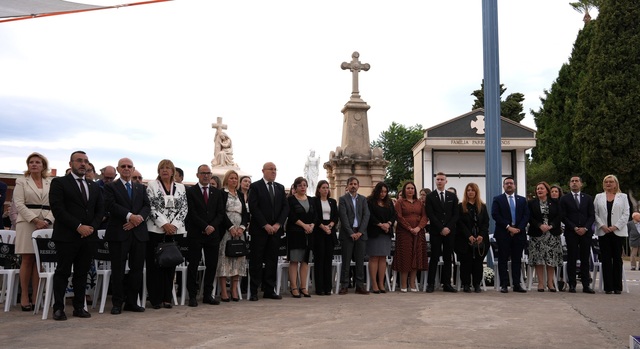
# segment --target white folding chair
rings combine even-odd
[[[11,305],[17,305],[17,297],[19,282],[18,276],[19,274],[19,269],[15,269],[5,268],[3,263],[0,263],[0,277],[2,277],[2,284],[0,290],[0,303],[4,302],[4,311],[9,312]],[[0,249],[0,261],[8,261],[15,256],[15,251],[11,251],[13,247],[9,245],[15,245],[16,232],[13,230],[0,230],[0,242],[4,244]]]
[[[108,290],[112,273],[112,269],[108,247],[108,243],[103,241],[105,230],[98,230],[97,235],[100,240],[97,251],[94,255],[94,259],[93,261],[96,272],[96,283],[93,297],[94,301],[92,307],[95,308],[99,298],[100,305],[99,309],[99,313],[103,313],[105,307]]]
[[[36,264],[38,268],[39,282],[36,299],[34,314],[38,313],[40,307],[44,300],[42,320],[47,319],[49,309],[51,308],[53,296],[53,278],[57,264],[55,260],[55,243],[49,239],[52,235],[53,229],[40,229],[42,230],[37,230],[32,233],[32,239],[36,260]],[[49,249],[42,250],[49,252],[47,255],[41,255],[41,251],[37,241],[46,242],[46,245]]]

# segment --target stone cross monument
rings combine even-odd
[[[368,195],[376,184],[384,179],[385,171],[388,161],[384,160],[382,154],[382,148],[370,148],[367,112],[370,107],[366,102],[361,99],[358,84],[358,74],[362,71],[368,71],[371,66],[367,63],[363,64],[359,60],[359,52],[353,52],[351,62],[343,62],[340,67],[344,70],[350,70],[352,74],[352,92],[349,100],[342,109],[343,117],[342,144],[335,151],[330,151],[329,160],[323,166],[326,170],[333,198],[345,194],[346,182],[349,177],[355,176],[359,179],[360,185],[359,194]]]
[[[224,175],[227,171],[232,169],[238,172],[238,176],[247,175],[247,173],[242,172],[238,164],[233,160],[233,148],[231,139],[223,130],[227,130],[227,125],[222,123],[222,118],[217,116],[217,122],[212,124],[212,128],[216,130],[214,138],[214,157],[211,161],[212,175],[217,176],[221,180],[223,179]]]

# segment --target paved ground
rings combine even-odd
[[[45,320],[14,307],[7,313],[0,313],[0,342],[2,348],[280,348],[557,348],[628,348],[629,334],[640,335],[640,271],[626,271],[631,293],[619,295],[606,295],[601,292],[595,295],[560,293],[538,292],[502,294],[491,289],[481,294],[411,293],[391,293],[365,296],[353,294],[294,299],[287,295],[281,300],[246,301],[226,303],[216,306],[202,304],[195,308],[184,306],[157,310],[149,309],[144,313],[126,313],[116,316],[109,314],[110,303],[103,314],[91,309],[93,317],[89,319],[70,318],[63,322]]]

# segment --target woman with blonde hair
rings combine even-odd
[[[32,232],[38,229],[46,229],[52,227],[54,217],[49,204],[49,191],[51,181],[48,177],[49,171],[47,158],[40,153],[34,152],[26,158],[27,169],[22,177],[17,178],[15,188],[13,192],[13,199],[18,213],[16,223],[16,230],[15,253],[21,255],[22,260],[19,273],[21,290],[21,307],[23,311],[33,311],[33,306],[29,299],[29,282],[34,291],[38,289],[39,278],[32,241]]]
[[[154,309],[167,308],[173,308],[171,304],[175,267],[159,267],[155,261],[155,250],[159,243],[166,241],[174,241],[175,234],[186,235],[185,221],[188,211],[186,191],[183,184],[175,182],[174,177],[176,172],[176,168],[171,160],[165,159],[160,161],[157,168],[158,174],[157,179],[148,183],[147,190],[151,209],[147,224],[149,235],[146,264],[147,274],[147,287],[151,304]]]
[[[597,194],[594,200],[595,220],[595,232],[598,237],[600,249],[600,260],[602,264],[602,274],[604,289],[606,294],[621,294],[622,288],[622,272],[623,264],[621,256],[624,242],[628,236],[628,232],[627,225],[630,211],[628,198],[626,194],[621,193],[618,178],[611,174],[604,177],[603,182],[604,192]]]
[[[487,208],[485,204],[480,197],[480,190],[477,184],[473,183],[468,183],[464,190],[462,199],[459,205],[460,217],[457,224],[457,232],[455,238],[455,248],[460,264],[460,277],[464,292],[471,293],[471,284],[477,294],[481,292],[480,286],[483,276],[483,261],[490,247],[489,237],[488,233],[489,227],[489,216]]]

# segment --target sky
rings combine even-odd
[[[45,155],[60,175],[67,168],[71,151],[83,149],[97,168],[117,164],[118,159],[129,156],[145,179],[155,178],[158,161],[167,158],[185,171],[185,181],[195,182],[198,165],[212,163],[215,131],[211,126],[219,116],[228,127],[226,132],[233,141],[234,159],[241,169],[259,180],[263,163],[273,161],[278,169],[277,181],[287,186],[303,173],[305,162],[312,148],[324,163],[342,140],[342,108],[351,95],[351,72],[341,70],[340,63],[350,61],[353,51],[359,51],[361,63],[369,63],[372,69],[359,75],[360,96],[368,103],[369,138],[373,141],[394,122],[408,126],[420,125],[429,128],[470,111],[474,98],[470,93],[479,88],[483,75],[481,0],[412,1],[288,0],[276,1],[248,0],[240,1],[178,0],[164,3],[0,23],[0,173],[20,173],[26,169],[26,157],[35,150]],[[574,40],[583,25],[582,16],[563,0],[502,0],[498,2],[500,62],[500,79],[507,89],[504,96],[518,91],[525,95],[526,126],[536,128],[529,109],[538,110],[545,89],[549,89],[563,63],[568,61]],[[83,3],[106,5],[120,4],[125,0],[92,0]],[[320,168],[320,179],[326,178],[326,171]]]

